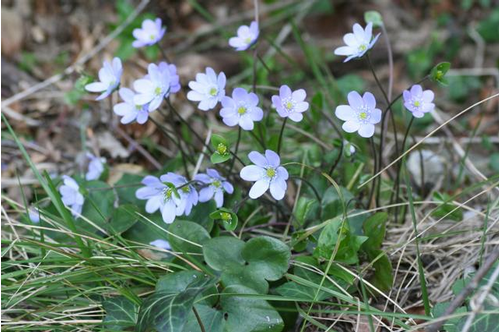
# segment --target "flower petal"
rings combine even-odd
[[[267,164],[273,167],[278,167],[280,164],[280,159],[279,155],[275,152],[269,149],[265,151],[265,155],[267,162]]]
[[[350,133],[356,132],[360,127],[360,125],[358,122],[352,121],[347,121],[342,125],[342,129],[347,132]]]
[[[263,195],[269,188],[269,180],[267,179],[259,179],[251,188],[249,194],[250,198],[255,199]]]
[[[262,167],[266,167],[268,166],[267,161],[264,155],[255,151],[253,151],[248,154],[248,158],[249,158],[251,162],[258,166]]]
[[[359,128],[358,132],[360,136],[365,138],[369,138],[373,136],[375,130],[375,126],[374,125],[369,123],[364,123],[366,124],[361,124],[360,128]]]
[[[248,165],[250,166],[245,166],[240,172],[240,176],[243,180],[248,181],[256,181],[260,180],[263,176],[264,171],[261,167],[254,165]]]
[[[355,110],[353,110],[351,106],[345,105],[341,105],[336,107],[335,114],[339,119],[344,121],[355,120],[356,118],[356,114]]]
[[[354,109],[359,109],[363,107],[364,106],[364,102],[361,96],[358,92],[354,91],[351,91],[348,95],[348,101],[350,106]]]

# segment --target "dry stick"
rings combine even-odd
[[[461,306],[467,297],[477,288],[480,281],[487,273],[497,260],[499,256],[499,248],[495,247],[485,262],[477,272],[470,282],[466,285],[464,289],[458,294],[450,304],[445,311],[442,316],[448,316],[452,314],[457,308]],[[435,332],[439,330],[444,324],[447,320],[441,320],[429,326],[426,330],[428,332]]]
[[[64,72],[53,76],[48,79],[33,86],[5,100],[1,104],[1,108],[5,107],[34,93],[57,82],[66,76],[72,73],[79,67],[88,61],[103,49],[127,27],[138,15],[146,6],[150,0],[142,0],[140,4],[136,8],[125,20],[125,21],[108,35],[94,48],[88,53],[79,59],[72,65],[64,70]]]
[[[477,106],[483,103],[499,96],[499,94],[496,94],[479,101],[460,112],[451,118],[444,122],[424,137],[417,143],[385,167],[376,174],[358,186],[358,190],[364,186],[368,183],[372,181],[377,177],[395,164],[400,160],[406,155],[412,151],[418,146],[422,144],[425,140],[433,135],[442,128],[455,119]]]
[[[138,152],[140,152],[156,169],[160,170],[162,167],[160,163],[154,159],[154,157],[137,142],[120,128],[121,127],[117,127],[116,126],[115,131],[117,133],[123,138],[132,146],[136,148]]]

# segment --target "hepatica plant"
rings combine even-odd
[[[241,76],[227,69],[222,60],[214,57],[214,65],[198,73],[178,69],[180,55],[169,60],[163,57],[142,66],[115,57],[111,62],[105,61],[94,82],[85,85],[86,91],[100,94],[92,104],[113,116],[108,125],[129,143],[127,154],[120,151],[106,158],[82,151],[87,160],[70,175],[45,178],[46,186],[55,190],[50,199],[44,198],[25,211],[30,224],[43,224],[49,235],[55,224],[45,225],[48,216],[60,215],[56,220],[66,231],[56,236],[71,244],[71,257],[83,264],[107,258],[108,252],[96,250],[93,239],[112,242],[114,247],[134,251],[135,257],[116,260],[121,266],[132,266],[138,271],[136,279],[122,280],[120,274],[114,275],[112,284],[100,287],[113,289],[93,301],[103,301],[103,330],[170,331],[280,331],[313,321],[315,306],[327,303],[335,310],[367,311],[375,317],[380,310],[358,300],[368,295],[357,290],[365,288],[354,276],[362,275],[371,285],[370,294],[380,294],[392,288],[392,265],[382,246],[389,214],[380,205],[380,199],[398,205],[400,198],[401,163],[396,163],[392,173],[377,174],[387,163],[403,153],[411,124],[435,109],[435,95],[426,79],[409,87],[392,100],[382,84],[368,92],[356,87],[325,86],[325,82],[299,82],[305,74],[299,66],[285,74],[263,54],[277,47],[274,35],[265,36],[270,22],[259,22],[258,17],[248,25],[241,25],[229,40],[229,46],[237,51],[254,50],[232,54],[251,64]],[[384,24],[369,22],[364,27],[357,22],[333,53],[344,61],[365,58],[371,67],[369,57],[381,34],[372,32]],[[134,48],[157,47],[174,55],[176,50],[161,44],[170,38],[160,18],[144,20],[132,33]],[[441,64],[426,77],[441,82],[449,66]],[[393,119],[400,98],[407,115],[413,115],[407,126],[400,115]],[[404,331],[408,323],[391,316],[391,323]],[[294,36],[307,48],[307,43],[295,29]],[[403,140],[395,130],[405,126],[406,134]],[[321,75],[329,66],[315,67]],[[375,75],[372,87],[380,81]],[[131,152],[130,161],[123,158]],[[100,267],[91,270],[101,274]]]

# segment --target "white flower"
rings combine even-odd
[[[40,221],[40,213],[38,208],[34,207],[30,207],[28,210],[28,216],[30,220],[34,223],[39,223]]]
[[[166,27],[162,27],[162,22],[160,18],[156,18],[156,20],[154,21],[147,19],[142,22],[142,27],[133,30],[133,35],[136,39],[132,44],[133,47],[138,48],[146,46],[150,46],[156,44],[164,35],[166,31]]]
[[[214,169],[207,168],[206,174],[197,174],[194,179],[203,183],[207,185],[200,190],[199,195],[199,202],[206,202],[213,198],[215,199],[216,204],[217,208],[223,207],[224,197],[224,192],[231,194],[233,193],[234,189],[232,185]]]
[[[176,66],[165,62],[162,62],[158,65],[151,63],[148,67],[148,75],[142,79],[134,80],[134,89],[138,92],[133,98],[134,104],[141,105],[149,104],[148,107],[148,111],[151,112],[157,109],[163,101],[163,99],[168,97],[170,93],[174,93],[180,90],[179,76],[177,74]]]
[[[169,242],[165,240],[161,239],[157,239],[157,240],[150,242],[150,245],[154,246],[161,249],[167,250],[171,250],[171,247]]]
[[[118,91],[120,96],[124,102],[116,104],[113,109],[114,113],[122,117],[120,121],[123,124],[128,124],[136,120],[140,124],[144,124],[149,118],[148,104],[142,105],[137,105],[134,101],[134,97],[136,94],[130,89],[126,88],[122,88]]]
[[[97,157],[90,153],[87,153],[87,156],[90,160],[88,167],[88,170],[86,174],[86,180],[89,181],[94,180],[98,180],[103,172],[104,170],[104,165],[106,161],[106,159]]]
[[[272,101],[273,105],[276,109],[279,115],[284,118],[288,117],[295,122],[300,122],[303,118],[302,113],[306,111],[309,107],[309,103],[305,102],[306,94],[305,89],[300,89],[292,92],[292,90],[287,85],[281,85],[279,92],[279,96],[277,95],[272,96]]]
[[[404,105],[406,109],[412,113],[414,117],[420,118],[424,116],[424,114],[430,112],[435,108],[435,104],[431,102],[434,100],[434,95],[433,91],[429,90],[424,91],[420,85],[413,85],[409,91],[405,90],[403,93]]]
[[[70,208],[72,213],[75,218],[81,214],[84,201],[84,196],[80,193],[78,184],[75,180],[68,176],[64,175],[62,178],[64,183],[59,189],[61,196],[63,202],[66,207]]]
[[[229,39],[229,45],[237,51],[242,51],[246,50],[250,47],[257,41],[259,34],[259,29],[257,21],[252,21],[250,26],[243,25],[238,28],[237,32],[237,36]]]
[[[240,172],[240,176],[243,180],[250,181],[255,181],[249,192],[250,198],[255,199],[261,196],[269,189],[273,198],[280,201],[284,197],[287,187],[286,181],[289,176],[287,170],[282,166],[280,166],[280,157],[273,150],[266,150],[264,155],[252,150],[248,155],[249,159],[256,165],[245,166]]]
[[[381,122],[382,111],[376,107],[376,100],[372,93],[366,92],[362,97],[355,91],[353,91],[348,94],[348,99],[349,105],[341,105],[336,108],[335,114],[340,120],[347,121],[342,125],[343,130],[349,133],[358,132],[361,137],[368,138],[373,136],[375,128],[374,124]]]
[[[380,33],[372,39],[372,23],[368,23],[368,24],[364,30],[357,22],[353,27],[353,33],[348,33],[344,36],[343,40],[347,46],[338,47],[334,52],[334,54],[348,57],[343,61],[346,62],[354,58],[361,58],[367,51],[371,49],[378,39],[380,35]]]
[[[263,117],[263,112],[261,108],[257,107],[259,100],[258,96],[254,93],[248,93],[244,88],[235,88],[232,94],[232,98],[227,96],[222,98],[222,108],[220,112],[224,123],[229,126],[239,125],[243,130],[253,130],[254,126],[254,121],[260,121]]]
[[[209,67],[206,68],[206,73],[198,73],[196,76],[196,81],[189,82],[189,87],[193,90],[188,92],[187,99],[191,101],[199,101],[198,109],[206,111],[214,108],[217,104],[225,95],[226,76],[222,71],[217,75],[213,69]]]
[[[98,75],[101,82],[94,82],[86,85],[85,89],[90,92],[102,92],[102,94],[95,99],[100,100],[105,98],[111,94],[118,86],[120,83],[121,76],[123,71],[122,66],[121,60],[119,58],[115,57],[112,62],[112,64],[106,61],[103,62],[103,67],[99,71]]]

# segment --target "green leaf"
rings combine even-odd
[[[238,218],[236,214],[230,210],[225,208],[221,208],[211,213],[209,217],[214,220],[220,220],[226,230],[231,231],[235,230],[238,224]]]
[[[458,332],[462,330],[457,327],[457,323],[461,320],[461,317],[457,317],[455,318],[451,318],[446,321],[442,328],[446,331],[449,332]],[[441,302],[443,303],[439,303],[435,304],[432,310],[432,315],[434,318],[438,318],[442,316],[444,314],[450,303],[451,302]],[[456,309],[453,314],[463,313],[468,312],[466,308],[462,306]]]
[[[385,225],[388,219],[388,214],[385,212],[380,212],[373,215],[366,220],[363,226],[364,235],[369,237],[368,238],[363,245],[363,250],[368,251],[377,249],[381,248],[385,235],[386,228]]]
[[[202,254],[202,245],[210,239],[210,236],[206,229],[199,225],[189,221],[177,220],[171,224],[169,228],[168,241],[172,247],[177,251],[188,253],[193,253]]]
[[[430,73],[430,79],[434,81],[443,85],[448,85],[448,81],[445,77],[446,74],[450,68],[451,64],[448,62],[442,62],[440,63],[434,67],[432,69]]]
[[[444,217],[456,221],[461,221],[463,218],[463,212],[461,208],[457,208],[454,204],[450,203],[452,200],[448,194],[444,193],[435,192],[432,197],[437,201],[443,203],[437,207],[432,213],[432,217],[440,218]]]
[[[331,219],[339,215],[343,212],[342,200],[337,191],[335,187],[329,187],[323,195],[322,202],[322,220],[326,220]],[[353,198],[353,196],[345,187],[340,187],[340,190],[344,198],[344,203],[347,204],[347,202]]]
[[[123,296],[118,297],[114,298],[108,300],[103,303],[104,310],[106,311],[106,315],[102,323],[106,326],[106,330],[121,331],[136,324],[138,315],[138,306],[133,302]]]
[[[289,248],[282,242],[276,239],[268,237],[260,237],[254,238],[245,243],[237,238],[229,237],[218,237],[210,240],[205,243],[203,247],[203,253],[207,264],[215,270],[222,272],[221,279],[222,283],[226,286],[237,284],[244,285],[253,289],[260,293],[266,294],[268,290],[268,285],[267,281],[274,281],[280,279],[287,270],[291,254]]]
[[[215,281],[214,279],[207,277],[197,278],[192,282],[181,292],[172,292],[169,290],[163,290],[157,291],[146,299],[140,307],[136,331],[140,332],[144,331],[148,331],[153,327],[160,331],[170,332],[177,331],[182,331],[187,322],[188,317],[192,310],[193,304],[197,296],[205,290],[213,286]]]
[[[88,193],[85,197],[85,202],[81,214],[91,222],[104,229],[107,229],[108,225],[107,225],[114,211],[115,194],[111,187],[106,183],[99,181],[89,181],[84,186]],[[78,224],[83,228],[90,231],[95,232],[96,228],[85,221],[80,220]]]
[[[369,281],[382,291],[386,291],[390,289],[393,283],[392,268],[391,262],[387,255],[380,249],[385,236],[386,228],[386,223],[388,219],[388,214],[384,212],[380,212],[373,215],[365,221],[363,228],[365,234],[369,238],[362,244],[362,250],[367,254],[369,262],[373,262],[373,267],[375,272]]]
[[[225,138],[219,135],[213,134],[211,137],[211,145],[215,148],[215,152],[212,154],[211,158],[211,162],[215,164],[220,163],[222,163],[230,159],[231,159],[230,148]]]
[[[499,11],[498,6],[492,10],[489,16],[485,19],[479,22],[477,29],[478,32],[485,41],[491,43],[497,42],[498,44],[499,38],[499,33],[498,29],[499,23]]]
[[[296,264],[293,271],[295,276],[301,278],[310,282],[309,285],[303,284],[293,281],[287,282],[276,288],[275,291],[282,296],[300,299],[316,300],[321,301],[326,299],[332,297],[331,293],[326,292],[322,290],[317,291],[323,278],[320,272],[315,272],[318,270],[324,273],[319,266],[314,258],[309,256],[300,256],[295,259],[305,265]],[[322,287],[336,291],[340,291],[338,287],[333,283],[331,281],[332,277],[330,277],[324,279]],[[332,279],[344,289],[348,287],[348,285],[345,281],[334,278]],[[316,287],[310,285],[312,285],[318,286]]]
[[[301,196],[297,202],[294,215],[296,220],[300,226],[304,225],[304,224],[309,213],[312,209],[315,203],[317,203],[317,200]]]
[[[247,287],[240,285],[233,285],[225,288],[221,301],[221,305],[224,312],[227,313],[226,331],[251,332],[266,332],[264,331],[276,332],[283,331],[284,323],[281,317],[275,309],[267,302],[256,297],[232,295],[235,294],[241,294],[258,295],[255,291]]]
[[[204,203],[199,203],[193,207],[191,213],[187,216],[178,217],[178,220],[185,220],[194,222],[200,225],[205,228],[209,232],[211,232],[214,223],[212,219],[209,217],[210,213],[216,209],[216,203],[212,200]]]
[[[372,23],[373,25],[373,27],[380,27],[384,24],[383,23],[382,17],[380,13],[376,11],[368,11],[364,13],[364,18],[367,24],[368,23]]]
[[[144,202],[137,199],[135,195],[136,191],[142,186],[141,182],[144,177],[136,174],[131,174],[125,173],[115,185],[115,189],[114,189],[118,196],[120,204],[128,203],[138,205],[138,203],[145,204]]]
[[[358,262],[358,257],[357,253],[364,241],[368,238],[364,236],[357,236],[351,233],[347,222],[342,222],[339,217],[330,220],[321,232],[318,241],[318,245],[316,248],[314,253],[316,257],[320,257],[324,259],[329,260],[335,249],[338,245],[338,249],[333,260],[349,264],[354,264]]]
[[[204,328],[206,332],[224,332],[225,322],[222,312],[215,309],[209,306],[196,304],[195,307],[202,322]],[[198,322],[195,315],[192,310],[188,317],[187,322],[182,331],[185,332],[202,332]]]
[[[182,271],[168,274],[164,276],[159,279],[156,285],[156,291],[171,291],[172,293],[176,293],[184,291],[194,280],[204,278],[205,274],[199,271],[187,270],[189,271]],[[197,303],[208,305],[208,306],[212,306],[216,304],[217,300],[217,296],[211,296]],[[200,296],[206,296],[210,295],[217,294],[217,289],[214,284],[214,286],[201,293]]]
[[[113,211],[110,223],[106,225],[106,228],[110,234],[119,234],[126,231],[136,223],[139,219],[138,214],[137,216],[138,209],[135,205],[129,204],[123,204]]]

